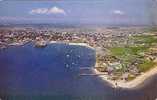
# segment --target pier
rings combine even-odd
[[[103,73],[97,74],[93,73],[89,74],[83,73],[78,75],[81,76],[94,76],[107,75],[107,73]],[[79,67],[80,70],[92,70],[97,68],[99,67]]]
[[[97,76],[104,75],[108,75],[104,73],[105,74],[79,74],[79,76]]]

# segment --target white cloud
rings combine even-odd
[[[62,14],[66,14],[64,10],[60,8],[56,7],[52,7],[54,8],[49,9],[49,13],[51,13],[58,14],[58,13]]]
[[[124,15],[125,13],[123,11],[119,10],[114,10],[110,13],[118,15]]]
[[[66,12],[65,13],[64,9],[59,8],[55,6],[51,8],[41,8],[33,9],[28,13],[33,14],[64,14],[65,16]]]
[[[34,9],[29,12],[32,14],[44,14],[48,13],[48,9],[46,8],[37,8],[39,9]]]
[[[0,0],[0,2],[2,1],[4,0]]]

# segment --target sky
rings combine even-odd
[[[157,0],[0,0],[0,24],[7,23],[55,23],[59,23],[74,24],[72,23],[81,24],[102,24],[111,25],[121,24],[142,25],[149,25],[156,22],[155,18],[156,14],[154,14],[156,8]]]

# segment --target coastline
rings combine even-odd
[[[86,43],[79,43],[67,42],[63,42],[55,41],[52,41],[48,42],[48,44],[59,43],[61,43],[69,45],[74,45],[83,46],[87,47],[91,49],[95,49],[95,48],[91,46]]]
[[[108,75],[98,75],[98,77],[102,79],[102,80],[107,82],[114,88],[126,88],[131,89],[135,88],[141,84],[144,83],[145,80],[154,75],[157,74],[157,66],[155,66],[155,67],[146,72],[143,73],[135,78],[135,79],[128,82],[122,80],[118,81],[115,81],[108,79]],[[61,43],[69,45],[75,45],[87,47],[91,49],[95,50],[95,48],[91,46],[86,43],[79,43],[67,42],[51,41],[46,43],[48,44],[59,43],[63,44]],[[100,72],[95,69],[92,70],[94,74],[104,74],[104,72]],[[21,43],[16,43],[14,44],[13,45],[13,46],[17,45],[20,46],[22,45],[18,45]]]
[[[115,81],[107,79],[107,75],[102,75],[97,77],[99,77],[103,80],[109,83],[110,83],[113,88],[125,88],[132,89],[137,87],[141,84],[143,84],[145,80],[154,75],[157,74],[157,66],[155,66],[155,67],[144,73],[143,73],[135,78],[135,79],[128,82],[122,81]],[[96,74],[100,74],[104,72],[99,72],[95,69],[92,71]]]

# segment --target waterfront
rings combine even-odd
[[[60,100],[96,100],[94,99],[103,100],[155,100],[156,96],[157,87],[156,82],[157,84],[157,78],[155,77],[146,80],[145,83],[146,85],[143,87],[144,84],[138,88],[130,90],[128,89],[122,89],[118,88],[116,89],[112,88],[110,84],[102,80],[96,76],[87,76],[83,77],[78,75],[81,73],[93,73],[89,70],[85,71],[81,71],[78,67],[93,67],[95,64],[95,51],[92,49],[85,46],[71,45],[60,43],[55,43],[48,46],[44,48],[36,48],[30,43],[23,46],[13,46],[6,49],[1,49],[0,54],[1,75],[0,76],[1,81],[0,83],[0,87],[1,99],[6,98],[6,100],[15,100],[19,99],[26,100],[53,100],[51,99]]]

